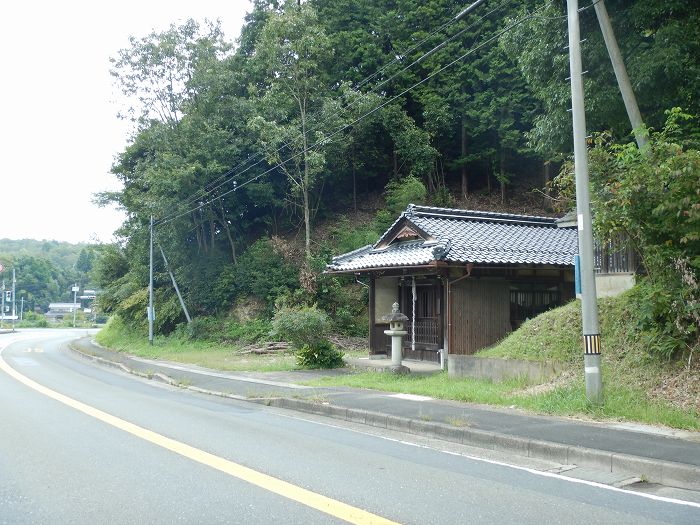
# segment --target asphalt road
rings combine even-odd
[[[23,340],[8,344],[16,335],[0,335],[0,524],[295,523],[380,523],[385,520],[401,523],[433,524],[438,523],[565,523],[569,525],[599,523],[700,523],[700,507],[569,480],[556,476],[478,459],[350,429],[245,402],[209,397],[146,381],[79,359],[63,347],[75,335],[62,330],[21,333]]]

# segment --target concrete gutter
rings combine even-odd
[[[124,364],[83,352],[72,344],[68,344],[71,350],[86,358],[140,377],[159,381],[196,392],[313,414],[390,430],[496,451],[502,451],[526,457],[556,462],[561,464],[592,468],[613,474],[639,478],[647,482],[696,491],[700,491],[700,466],[691,465],[629,454],[624,454],[565,444],[510,435],[508,434],[404,417],[361,409],[344,407],[325,402],[319,402],[287,397],[251,397],[210,390],[180,382],[162,373],[146,373],[130,368]]]

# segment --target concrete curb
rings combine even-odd
[[[246,400],[270,406],[300,411],[402,432],[491,450],[507,452],[527,457],[552,461],[563,464],[594,468],[608,472],[636,477],[649,482],[691,490],[700,491],[700,467],[632,455],[609,452],[593,449],[507,435],[495,432],[448,425],[440,423],[418,420],[358,409],[346,408],[324,403],[316,403],[298,399],[286,398],[261,398]]]
[[[146,379],[154,379],[171,385],[201,393],[334,418],[346,421],[491,450],[513,453],[521,456],[551,461],[567,465],[593,468],[607,472],[639,478],[645,481],[689,490],[700,491],[700,467],[628,454],[623,454],[533,439],[519,437],[501,433],[408,418],[360,409],[348,408],[330,404],[285,397],[253,398],[219,392],[181,383],[161,373],[146,374],[129,368],[123,364],[86,353],[69,344],[71,350],[84,357]]]

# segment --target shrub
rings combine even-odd
[[[182,323],[177,326],[175,332],[176,337],[188,340],[202,340],[211,339],[213,335],[217,332],[217,327],[214,319],[203,317],[196,317],[189,323]]]
[[[399,180],[393,180],[388,183],[385,190],[385,197],[387,206],[387,210],[380,210],[377,214],[375,221],[375,229],[383,232],[388,228],[401,212],[405,210],[410,203],[421,204],[425,202],[427,191],[425,185],[417,178],[413,176],[409,176]]]
[[[323,275],[319,279],[319,287],[316,297],[319,307],[328,313],[332,319],[335,330],[349,336],[367,336],[367,320],[368,288],[361,286],[348,277],[342,277]]]
[[[227,325],[224,335],[225,338],[241,341],[249,343],[265,340],[268,336],[271,330],[271,325],[269,321],[265,319],[254,319],[244,323],[232,322]]]
[[[304,368],[336,368],[344,366],[343,353],[335,348],[328,340],[323,340],[313,345],[304,345],[296,351],[296,356],[298,365]]]
[[[444,207],[449,207],[454,206],[455,201],[449,190],[446,186],[441,186],[432,194],[431,202],[433,206]]]
[[[700,156],[697,139],[700,134],[700,124],[697,118],[675,108],[667,113],[668,119],[663,130],[651,134],[649,145],[640,151],[634,143],[616,144],[609,133],[594,135],[595,148],[590,149],[592,196],[592,208],[595,213],[594,224],[600,239],[607,240],[623,234],[640,256],[645,275],[637,289],[630,297],[639,313],[637,327],[644,335],[650,354],[665,359],[673,359],[700,346],[700,215]],[[568,202],[572,202],[574,186],[573,165],[569,163],[564,166],[558,188]]]
[[[391,213],[396,215],[402,212],[411,203],[419,204],[424,202],[426,198],[427,192],[425,185],[417,178],[413,176],[409,176],[399,180],[391,181],[387,184],[385,194],[387,208]]]
[[[328,233],[327,244],[322,247],[321,253],[326,252],[328,257],[324,257],[324,266],[330,256],[345,253],[376,242],[382,232],[377,232],[371,225],[365,224],[358,224],[349,220],[346,216],[341,216],[335,222],[334,226],[330,228]]]
[[[309,306],[294,307],[283,307],[277,311],[272,321],[273,336],[288,341],[297,349],[307,346],[314,348],[326,340],[326,336],[330,328],[330,320],[327,314],[315,306]]]
[[[249,247],[239,259],[237,264],[228,266],[224,269],[214,287],[212,293],[217,301],[223,306],[231,306],[237,297],[252,296],[260,299],[266,302],[267,306],[271,309],[277,297],[299,287],[298,269],[287,261],[281,254],[277,253],[269,239],[260,239]]]

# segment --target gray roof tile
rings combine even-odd
[[[577,231],[570,228],[557,228],[555,218],[494,213],[408,205],[407,209],[374,246],[368,246],[334,258],[327,268],[328,271],[351,271],[374,268],[395,267],[406,267],[424,265],[436,260],[443,260],[453,263],[573,265],[574,257],[578,250]],[[427,242],[420,240],[394,242],[384,249],[374,249],[390,240],[393,230],[403,219],[435,238],[436,242]]]

